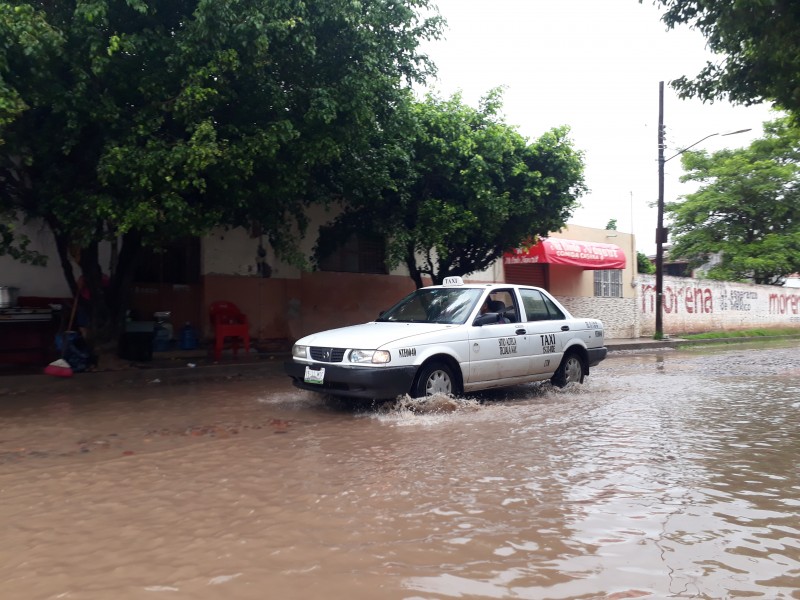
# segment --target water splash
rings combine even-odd
[[[439,394],[435,394],[422,398],[412,398],[407,395],[401,397],[392,402],[385,403],[380,407],[379,412],[384,414],[401,413],[409,413],[425,415],[431,415],[448,414],[458,412],[479,410],[481,405],[477,400],[469,398],[462,398]]]

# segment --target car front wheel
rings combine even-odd
[[[563,388],[570,383],[583,383],[585,372],[584,364],[580,356],[574,352],[569,352],[564,357],[560,365],[551,379],[551,381],[554,386]]]
[[[412,396],[418,398],[439,394],[452,395],[456,386],[454,376],[450,368],[446,365],[442,363],[430,363],[423,366],[420,370],[412,390]]]

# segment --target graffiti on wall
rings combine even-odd
[[[727,289],[713,289],[709,287],[690,285],[668,285],[664,286],[662,305],[665,314],[710,314],[716,312],[734,311],[745,312],[752,311],[759,298],[759,291]],[[768,298],[768,313],[772,315],[800,315],[800,293],[787,291],[770,292]],[[655,285],[643,282],[641,290],[641,310],[644,314],[655,313]]]
[[[787,314],[791,314],[796,315],[800,314],[800,293],[771,293],[769,296],[769,310],[770,314],[778,314],[782,315]]]
[[[752,307],[750,300],[758,300],[758,292],[754,291],[745,291],[731,290],[728,292],[723,291],[720,296],[720,310],[750,311]]]
[[[666,285],[663,291],[662,307],[666,314],[684,312],[689,314],[714,312],[714,298],[711,288],[705,287],[684,286],[682,287]],[[656,296],[655,291],[655,286],[643,283],[641,296],[642,302],[641,309],[643,313],[654,313]]]

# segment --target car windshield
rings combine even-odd
[[[464,323],[476,305],[483,291],[475,288],[422,288],[414,292],[385,312],[377,320],[381,322],[404,322],[425,323],[460,324]]]

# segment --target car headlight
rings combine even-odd
[[[350,362],[357,363],[367,363],[384,364],[390,362],[391,356],[388,351],[374,350],[363,350],[357,349],[351,351],[349,357]]]
[[[304,359],[308,359],[308,347],[301,345],[294,345],[292,349],[292,356],[295,358]]]

